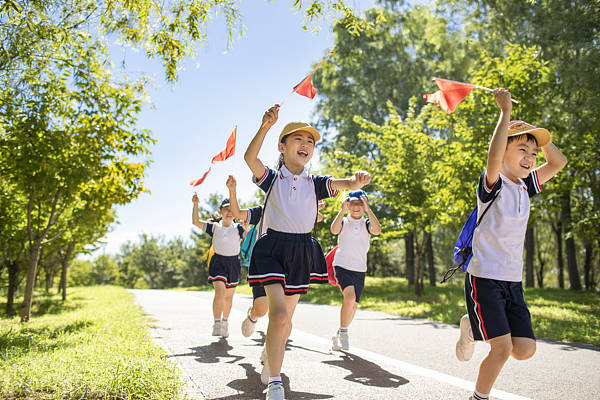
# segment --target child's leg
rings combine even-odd
[[[213,315],[216,321],[220,319],[223,313],[225,297],[226,289],[224,281],[213,281],[213,286],[215,290],[215,294],[213,300]]]
[[[231,287],[233,288],[226,288],[224,292],[223,307],[223,318],[228,319],[232,306],[233,297],[236,289],[236,287]]]
[[[344,298],[340,313],[340,327],[345,328],[349,326],[353,319],[357,308],[356,298],[356,294],[354,286],[347,286],[342,292]]]
[[[269,310],[268,300],[266,296],[262,296],[255,299],[253,303],[252,307],[250,311],[250,318],[255,321],[259,318],[264,316]]]
[[[478,392],[488,394],[491,390],[493,385],[506,361],[507,361],[513,350],[513,344],[510,333],[490,339],[487,341],[491,347],[490,351],[480,364],[479,372],[476,383],[476,389]]]
[[[269,362],[269,370],[270,376],[279,376],[281,371],[285,348],[285,344],[291,330],[291,319],[293,311],[299,299],[300,295],[285,296],[284,291],[282,286],[278,284],[272,284],[265,287],[269,305],[269,322],[267,332],[266,343],[267,355]]]
[[[511,356],[518,360],[526,360],[530,358],[535,354],[536,350],[536,340],[526,337],[512,337],[512,351]]]

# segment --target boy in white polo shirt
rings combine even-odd
[[[488,399],[493,384],[510,355],[519,360],[529,359],[535,353],[536,345],[529,312],[523,297],[522,280],[523,258],[523,247],[530,207],[530,198],[542,191],[540,186],[558,173],[567,164],[567,159],[551,141],[550,133],[545,128],[537,128],[522,121],[510,121],[512,106],[510,93],[502,89],[494,89],[495,100],[501,110],[500,117],[489,146],[486,170],[481,175],[477,190],[478,219],[486,208],[491,207],[473,234],[473,254],[467,270],[465,281],[465,296],[468,313],[460,320],[460,337],[456,345],[456,355],[459,360],[466,361],[471,358],[476,340],[485,340],[491,345],[490,351],[481,363],[472,400]],[[542,150],[547,163],[535,169],[538,147]]]
[[[344,298],[340,313],[340,326],[337,333],[333,338],[333,350],[349,350],[349,339],[348,328],[353,319],[363,290],[367,266],[367,255],[370,245],[370,236],[381,234],[381,225],[369,206],[367,196],[363,190],[356,190],[349,193],[340,211],[333,222],[330,229],[333,234],[338,236],[338,249],[335,254],[333,262],[336,282],[340,288]],[[363,216],[366,211],[368,219]],[[345,217],[346,212],[349,212],[349,216]]]

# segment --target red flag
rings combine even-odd
[[[453,112],[456,108],[476,86],[476,85],[436,78],[434,78],[435,81],[440,90],[435,92],[436,93],[422,95],[427,102],[439,104],[444,111],[449,114]]]
[[[211,162],[213,163],[217,161],[224,161],[230,157],[234,155],[235,151],[236,141],[236,137],[237,125],[230,135],[228,139],[226,144],[226,148],[214,157]]]
[[[208,174],[211,170],[211,168],[208,169],[201,178],[194,180],[190,181],[190,185],[195,187],[196,186],[200,185],[205,179]]]
[[[307,97],[311,99],[313,99],[317,93],[317,89],[313,86],[311,81],[312,75],[312,71],[305,79],[293,88],[294,91],[299,94]]]

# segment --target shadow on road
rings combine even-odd
[[[216,398],[214,400],[226,400],[257,399],[264,398],[265,394],[262,393],[265,387],[260,380],[260,373],[254,369],[254,365],[247,363],[240,363],[238,365],[245,369],[246,378],[233,380],[227,384],[227,386],[237,391],[237,394]],[[289,379],[284,373],[281,376],[285,391],[285,397],[288,399],[300,400],[319,399],[326,399],[333,398],[333,395],[294,391],[290,390]]]
[[[378,365],[374,363],[350,353],[343,352],[340,360],[322,361],[326,364],[331,365],[349,370],[352,373],[343,379],[369,386],[373,386],[387,388],[394,388],[409,383],[408,380],[398,375],[393,374],[383,369]]]
[[[184,357],[193,356],[197,362],[206,363],[217,363],[222,362],[222,359],[231,358],[231,360],[225,362],[232,364],[244,359],[245,357],[228,353],[234,348],[229,345],[225,338],[220,338],[219,340],[208,345],[190,348],[191,352],[187,353],[170,355],[170,357]]]

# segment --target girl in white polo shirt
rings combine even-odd
[[[369,206],[367,196],[363,190],[357,190],[349,193],[340,211],[333,222],[330,229],[333,234],[338,236],[338,249],[335,254],[333,262],[336,282],[340,288],[344,298],[340,313],[340,325],[336,335],[333,339],[333,350],[349,350],[348,328],[353,319],[363,290],[367,266],[367,255],[370,245],[370,236],[381,234],[381,225]],[[363,218],[366,211],[368,218]],[[349,212],[349,216],[345,217],[346,212]]]
[[[233,222],[234,217],[230,210],[229,199],[223,200],[219,208],[219,213],[222,219],[220,223],[203,221],[199,219],[198,204],[199,200],[196,194],[192,197],[193,205],[192,223],[213,237],[212,242],[215,253],[210,261],[208,282],[213,284],[215,291],[213,302],[213,308],[214,322],[212,336],[228,337],[228,319],[232,305],[233,296],[240,277],[241,265],[238,255],[240,251],[240,244],[245,235],[245,230],[243,226]]]
[[[260,128],[245,153],[245,160],[253,173],[255,182],[266,193],[263,211],[263,221],[269,229],[257,241],[252,253],[248,278],[250,286],[264,286],[269,304],[269,322],[266,339],[267,358],[264,365],[270,373],[266,399],[271,400],[285,398],[280,375],[287,335],[291,328],[291,319],[300,294],[307,292],[309,283],[328,283],[327,268],[323,252],[318,242],[311,235],[317,216],[317,204],[319,200],[336,195],[339,189],[357,190],[371,181],[368,172],[359,171],[349,179],[335,179],[329,176],[313,176],[308,174],[305,167],[312,158],[315,144],[320,138],[319,132],[305,122],[291,122],[284,127],[279,137],[278,149],[281,154],[278,169],[274,170],[264,166],[258,155],[267,132],[277,122],[279,106],[275,105],[264,114]]]

